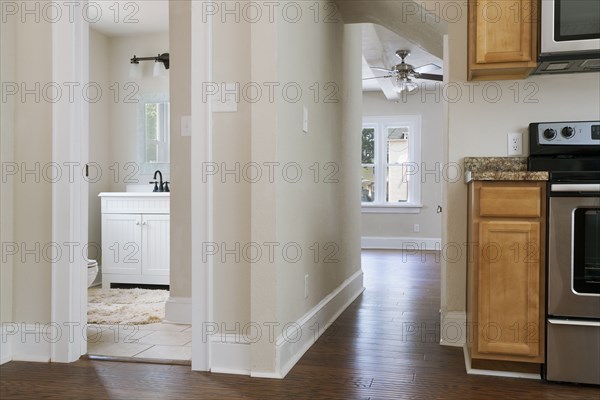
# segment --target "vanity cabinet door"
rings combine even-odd
[[[142,237],[141,227],[142,219],[139,214],[102,214],[102,269],[103,273],[114,274],[141,274],[142,252],[141,241]]]
[[[170,215],[166,214],[143,214],[142,219],[141,239],[142,245],[142,275],[169,276],[170,254]]]

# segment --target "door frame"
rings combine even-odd
[[[192,129],[191,146],[191,229],[191,249],[201,249],[204,243],[212,242],[213,232],[213,180],[210,176],[204,181],[201,176],[202,166],[212,162],[212,102],[203,100],[203,84],[212,81],[212,15],[207,15],[204,11],[204,1],[191,1],[191,8],[191,108]],[[210,340],[203,340],[204,324],[213,320],[213,265],[211,256],[206,259],[192,254],[192,370],[209,371],[211,367],[211,351]]]
[[[74,362],[87,352],[86,328],[87,320],[87,262],[85,256],[88,240],[88,185],[83,172],[89,156],[89,129],[88,104],[83,98],[82,85],[89,80],[89,26],[80,13],[75,13],[72,23],[68,18],[60,18],[52,23],[52,79],[54,83],[60,85],[67,82],[77,82],[80,95],[70,96],[61,96],[52,106],[52,161],[62,172],[60,180],[52,183],[52,242],[56,251],[52,257],[51,274],[51,321],[50,326],[53,332],[50,357],[52,362]],[[63,3],[52,1],[57,9],[61,9]]]
[[[51,325],[58,339],[51,344],[51,361],[56,362],[74,362],[87,352],[86,328],[87,322],[87,264],[83,257],[57,257],[52,264],[51,299]],[[191,41],[192,45],[192,106],[191,171],[200,171],[203,163],[212,161],[212,139],[211,104],[202,101],[202,82],[210,82],[212,59],[212,21],[203,22],[202,1],[192,1]],[[75,181],[62,180],[52,185],[52,243],[75,243],[75,254],[79,255],[82,247],[88,243],[88,185],[82,174],[75,174]],[[71,102],[66,98],[53,104],[52,149],[52,161],[60,164],[78,162],[81,168],[74,171],[82,171],[89,156],[89,106],[80,96]],[[70,22],[68,18],[62,18],[52,25],[52,65],[54,82],[89,82],[89,26],[80,13],[75,13],[74,21]],[[202,340],[202,323],[212,320],[212,262],[192,257],[192,328],[192,362],[192,370],[210,371],[210,343]],[[212,181],[202,182],[199,174],[192,174],[191,202],[192,248],[197,248],[212,239]],[[53,1],[60,10],[60,1]],[[81,6],[88,0],[81,0]]]

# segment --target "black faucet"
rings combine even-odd
[[[156,170],[153,177],[154,181],[149,183],[154,183],[154,188],[153,192],[164,192],[164,187],[163,178],[162,174],[160,170]],[[157,177],[157,173],[159,175],[159,186],[157,186],[157,184],[158,182],[156,181]]]

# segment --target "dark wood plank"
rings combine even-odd
[[[284,380],[257,379],[241,376],[192,372],[188,366],[127,363],[85,360],[70,364],[50,364],[11,362],[0,367],[0,399],[11,399],[199,399],[355,399],[359,400],[394,399],[600,399],[600,390],[596,387],[552,384],[541,381],[466,375],[462,349],[439,346],[439,316],[440,268],[434,253],[408,255],[393,251],[364,251],[363,258],[366,291],[340,317],[305,355]],[[409,326],[425,327],[425,334],[406,334]]]

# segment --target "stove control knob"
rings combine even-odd
[[[562,129],[561,134],[563,137],[568,139],[574,136],[575,132],[573,128],[568,126],[567,126]]]
[[[557,133],[554,129],[548,128],[543,133],[543,137],[547,140],[553,140],[556,138],[557,134]]]

